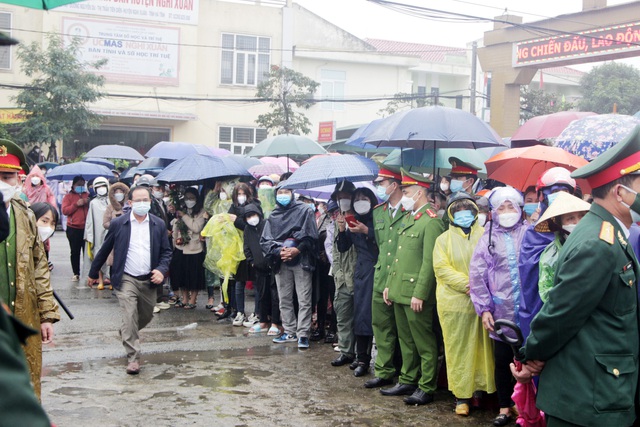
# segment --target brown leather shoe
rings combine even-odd
[[[140,368],[139,362],[137,361],[133,361],[128,364],[126,369],[126,373],[130,375],[135,375],[139,374]]]

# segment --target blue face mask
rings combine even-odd
[[[463,191],[463,188],[464,180],[461,180],[453,179],[450,184],[450,188],[449,188],[452,193]]]
[[[558,193],[551,193],[546,196],[547,198],[547,206],[551,206],[551,205],[558,195]]]
[[[277,203],[283,206],[285,206],[289,205],[291,201],[291,197],[290,195],[282,194],[278,194],[276,197],[276,199]]]
[[[523,205],[523,210],[527,216],[531,216],[535,211],[538,207],[538,203],[527,203]]]
[[[462,228],[469,228],[472,224],[475,219],[475,216],[472,211],[468,210],[464,210],[462,211],[458,211],[454,213],[454,224]]]
[[[385,202],[389,199],[389,195],[386,192],[387,188],[382,186],[377,186],[376,189],[377,197],[384,202]]]
[[[75,192],[78,193],[83,193],[84,191],[84,186],[76,186],[74,189]]]

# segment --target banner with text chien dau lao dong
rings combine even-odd
[[[180,28],[119,24],[114,22],[88,19],[77,19],[63,18],[63,29],[68,41],[73,35],[82,38],[83,42],[80,49],[80,53],[83,61],[93,62],[104,58],[108,61],[97,73],[104,75],[108,82],[119,83],[128,83],[146,85],[179,85],[179,54]]]
[[[128,19],[134,19],[166,23],[172,23],[192,25],[198,25],[199,0],[86,0],[53,9],[52,12],[70,12],[82,14],[98,15],[104,17],[109,16]]]

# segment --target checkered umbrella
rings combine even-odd
[[[365,181],[371,181],[378,175],[378,167],[375,162],[362,156],[356,155],[343,155],[341,156],[335,156],[319,157],[304,164],[296,171],[295,171],[287,181],[285,188],[296,189],[303,189],[319,187],[329,185],[334,185],[343,180],[348,180],[352,182]]]

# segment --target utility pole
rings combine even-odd
[[[472,57],[471,68],[470,91],[470,113],[476,116],[476,85],[477,63],[477,42],[473,40],[472,45]]]

